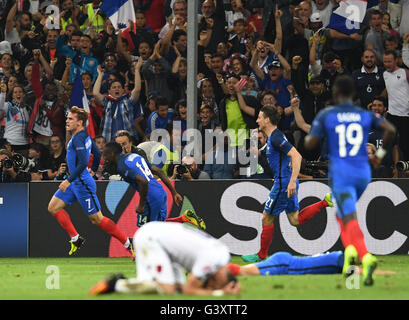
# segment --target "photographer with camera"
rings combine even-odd
[[[171,177],[170,176],[170,180],[176,180],[174,179],[183,180],[194,180],[211,179],[208,173],[199,169],[197,164],[192,156],[186,156],[182,158],[181,164],[175,164],[173,168],[173,173]]]
[[[0,183],[24,182],[29,182],[33,180],[39,180],[37,175],[33,175],[20,169],[18,165],[15,160],[16,160],[14,155],[13,157],[13,153],[5,149],[0,149]]]

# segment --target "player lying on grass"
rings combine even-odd
[[[90,295],[104,294],[114,292],[122,293],[145,294],[152,293],[171,294],[180,293],[190,295],[209,295],[220,296],[226,294],[239,294],[241,289],[240,285],[237,280],[229,271],[227,266],[230,260],[230,254],[228,249],[223,243],[201,231],[177,223],[157,222],[150,222],[141,227],[135,234],[133,241],[136,255],[137,277],[132,279],[127,279],[121,274],[114,275],[95,285],[90,291]],[[188,274],[186,279],[185,270]]]
[[[277,252],[265,260],[258,263],[241,266],[236,264],[229,264],[228,268],[231,274],[244,276],[261,275],[265,276],[278,275],[293,275],[316,274],[338,274],[342,273],[344,262],[344,253],[341,251],[337,251],[318,255],[301,257],[294,256],[287,252]],[[395,272],[389,271],[376,270],[375,274],[395,274]],[[358,268],[359,272],[362,273],[362,269]]]
[[[153,174],[157,175],[170,190],[176,204],[179,205],[182,203],[182,196],[177,192],[164,172],[159,167],[152,165],[141,156],[135,153],[123,154],[121,145],[115,142],[109,142],[104,146],[103,156],[105,161],[112,163],[116,166],[118,174],[136,190],[140,193],[140,201],[136,209],[138,216],[138,228],[147,222],[156,221],[178,222],[182,223],[186,222],[190,223],[203,230],[206,228],[204,221],[192,211],[188,210],[180,217],[172,218],[167,218],[167,194],[161,184],[154,178]]]

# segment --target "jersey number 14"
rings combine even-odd
[[[338,135],[339,155],[342,158],[348,156],[352,157],[357,155],[361,147],[363,140],[363,130],[361,125],[357,123],[352,123],[347,125],[345,124],[336,125],[335,130]],[[347,144],[353,146],[350,149],[349,154],[347,151]]]

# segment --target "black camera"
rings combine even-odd
[[[328,162],[326,161],[307,161],[303,159],[302,160],[301,165],[300,172],[304,174],[309,175],[315,178],[324,178],[327,176],[328,168]]]
[[[182,175],[188,172],[189,170],[189,165],[183,164],[179,165],[178,165],[176,169],[178,175]]]
[[[409,170],[409,161],[400,161],[396,163],[396,169],[399,171],[405,171]]]
[[[0,167],[3,168],[9,169],[13,167],[13,160],[12,160],[8,158],[3,158],[5,159],[0,160]]]

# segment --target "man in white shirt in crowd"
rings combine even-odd
[[[409,103],[408,99],[409,95],[409,69],[400,68],[397,63],[398,59],[397,55],[395,51],[386,51],[383,56],[384,65],[386,70],[383,75],[388,95],[388,110],[386,118],[395,126],[399,135],[399,146],[403,154],[403,160],[408,161],[409,159]]]

